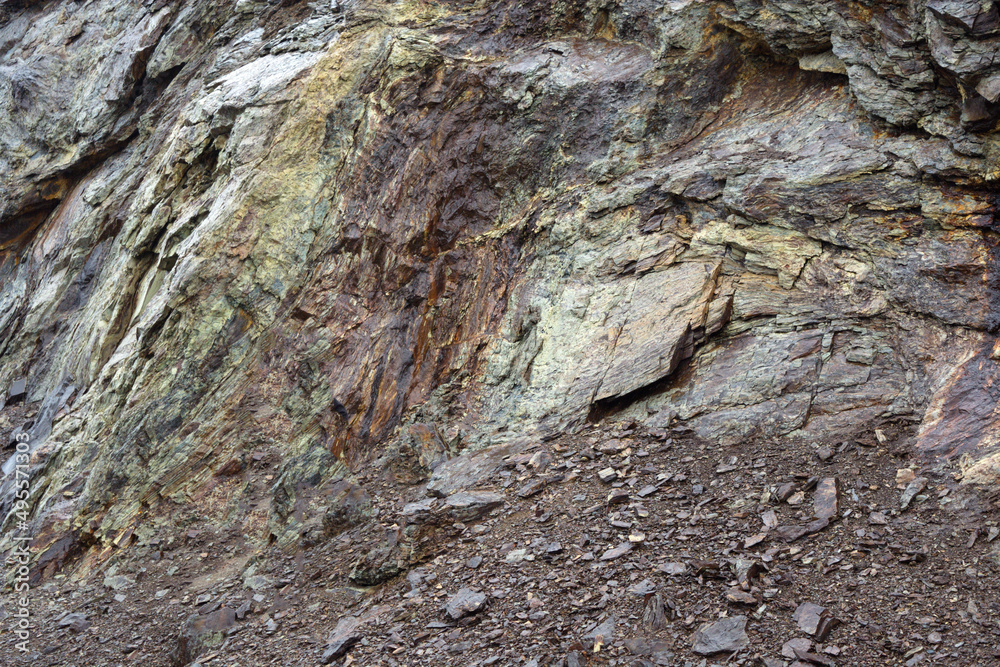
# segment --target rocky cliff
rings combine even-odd
[[[362,470],[407,500],[441,467],[599,428],[671,429],[722,448],[757,442],[838,446],[886,430],[923,461],[976,484],[994,485],[1000,472],[1000,430],[994,418],[999,390],[1000,256],[997,213],[1000,10],[991,0],[765,1],[482,2],[22,0],[0,4],[0,365],[6,457],[21,432],[31,447],[28,533],[33,537],[35,582],[69,571],[88,572],[194,517],[241,535],[249,548],[298,548],[322,530],[333,487],[359,495]],[[5,550],[16,528],[12,458],[1,490]]]

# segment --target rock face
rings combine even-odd
[[[379,465],[400,484],[420,484],[459,452],[576,429],[588,420],[636,420],[655,428],[683,424],[710,441],[730,444],[749,437],[839,442],[889,421],[916,423],[915,446],[931,457],[972,456],[967,480],[997,481],[998,296],[996,206],[1000,18],[994,2],[624,2],[605,10],[588,3],[224,2],[55,1],[11,3],[0,9],[0,391],[21,395],[33,416],[30,434],[30,528],[48,574],[81,555],[143,538],[146,515],[172,512],[176,501],[260,541],[293,542],[304,522],[326,511],[311,501],[363,466]],[[12,459],[0,490],[5,532],[14,527]],[[357,519],[333,513],[330,530]]]

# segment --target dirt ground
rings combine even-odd
[[[372,466],[357,474],[373,498],[377,517],[339,535],[285,552],[274,547],[253,554],[240,536],[216,531],[211,525],[165,526],[159,543],[121,549],[102,572],[81,580],[62,573],[31,591],[33,630],[30,655],[15,651],[11,617],[2,620],[2,664],[99,666],[140,664],[147,667],[175,664],[192,622],[218,623],[218,633],[200,649],[199,665],[483,665],[1000,665],[1000,633],[998,493],[959,486],[960,471],[951,467],[924,468],[908,457],[906,428],[890,426],[859,440],[819,447],[760,440],[721,449],[682,431],[650,432],[617,425],[534,444],[507,459],[475,491],[502,495],[502,505],[465,521],[423,518],[404,504],[424,498],[423,487],[398,487]],[[358,586],[347,577],[355,563],[372,549],[390,549],[406,521],[420,523],[421,541],[408,570],[373,587]],[[820,492],[836,488],[838,504],[828,526],[813,517],[832,511]],[[728,649],[703,655],[694,651],[699,628],[703,645],[714,638]],[[722,617],[738,627],[728,637],[716,637]],[[827,626],[818,630],[809,624],[809,610]],[[907,486],[913,501],[900,509]],[[14,608],[8,594],[2,615]]]

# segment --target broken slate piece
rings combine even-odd
[[[628,502],[629,498],[628,490],[623,489],[614,489],[608,496],[607,501],[609,505],[614,505]]]
[[[520,498],[528,498],[538,494],[545,488],[545,482],[541,479],[536,478],[536,479],[530,481],[519,489],[516,493]]]
[[[589,649],[599,642],[603,644],[606,644],[613,640],[615,633],[616,621],[616,617],[610,616],[604,622],[594,625],[583,637],[583,644],[585,648]]]
[[[463,617],[473,614],[481,610],[485,604],[487,599],[484,593],[467,588],[462,588],[459,592],[452,597],[445,605],[445,610],[453,620],[458,620]]]
[[[919,477],[910,482],[902,493],[900,501],[901,505],[901,509],[905,510],[910,504],[916,495],[917,495],[925,489],[928,481],[926,477]]]
[[[503,496],[497,493],[484,491],[463,491],[449,495],[445,501],[445,507],[453,516],[462,521],[473,521],[484,517],[492,511],[503,504]]]
[[[778,527],[775,531],[776,536],[780,539],[786,542],[792,542],[805,536],[813,534],[822,530],[829,525],[829,519],[821,518],[802,526],[784,526]]]
[[[837,478],[833,477],[824,479],[819,482],[814,495],[814,516],[818,518],[832,519],[839,514],[839,486]]]
[[[617,475],[613,468],[609,467],[599,471],[598,476],[601,482],[605,483],[609,483],[613,481],[617,476]]]
[[[361,635],[358,629],[360,625],[359,620],[355,617],[348,617],[339,621],[337,625],[327,638],[327,646],[321,658],[321,664],[330,664],[344,655],[356,644],[361,640]]]
[[[600,560],[607,561],[616,559],[630,552],[633,548],[633,544],[630,542],[626,542],[614,548],[608,549],[600,558]]]
[[[789,483],[785,483],[778,486],[775,492],[775,497],[779,502],[783,502],[792,496],[795,491],[795,484],[790,482]]]
[[[749,642],[746,632],[747,616],[740,615],[735,617],[725,618],[702,627],[695,634],[694,642],[692,650],[699,655],[709,655],[720,652],[733,652],[747,647]]]
[[[815,637],[819,641],[823,641],[832,629],[839,623],[827,609],[818,605],[808,602],[804,602],[797,607],[793,617],[800,630]]]
[[[812,641],[806,638],[795,638],[784,643],[781,650],[781,655],[792,660],[796,657],[796,651],[809,652],[812,648]]]

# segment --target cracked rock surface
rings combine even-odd
[[[475,521],[505,505],[491,484],[510,456],[535,476],[519,487],[526,502],[574,479],[525,447],[599,428],[672,429],[724,449],[758,442],[811,459],[864,439],[910,456],[924,482],[944,473],[991,494],[1000,478],[997,210],[1000,10],[993,1],[846,2],[631,0],[608,6],[585,2],[335,2],[52,0],[9,2],[0,8],[0,428],[5,463],[0,488],[0,551],[9,552],[16,531],[32,536],[32,583],[45,584],[58,575],[103,579],[116,559],[138,547],[161,552],[168,537],[193,542],[206,524],[237,535],[246,553],[317,548],[377,524],[385,531],[338,575],[374,587],[410,571],[428,556],[423,545],[452,521]],[[30,445],[28,502],[16,506],[14,443],[22,433]],[[793,532],[835,517],[847,500],[834,479],[826,517],[798,516]],[[242,580],[263,581],[249,555],[238,567]],[[410,509],[384,516],[381,494]],[[603,546],[638,549],[628,534]]]

